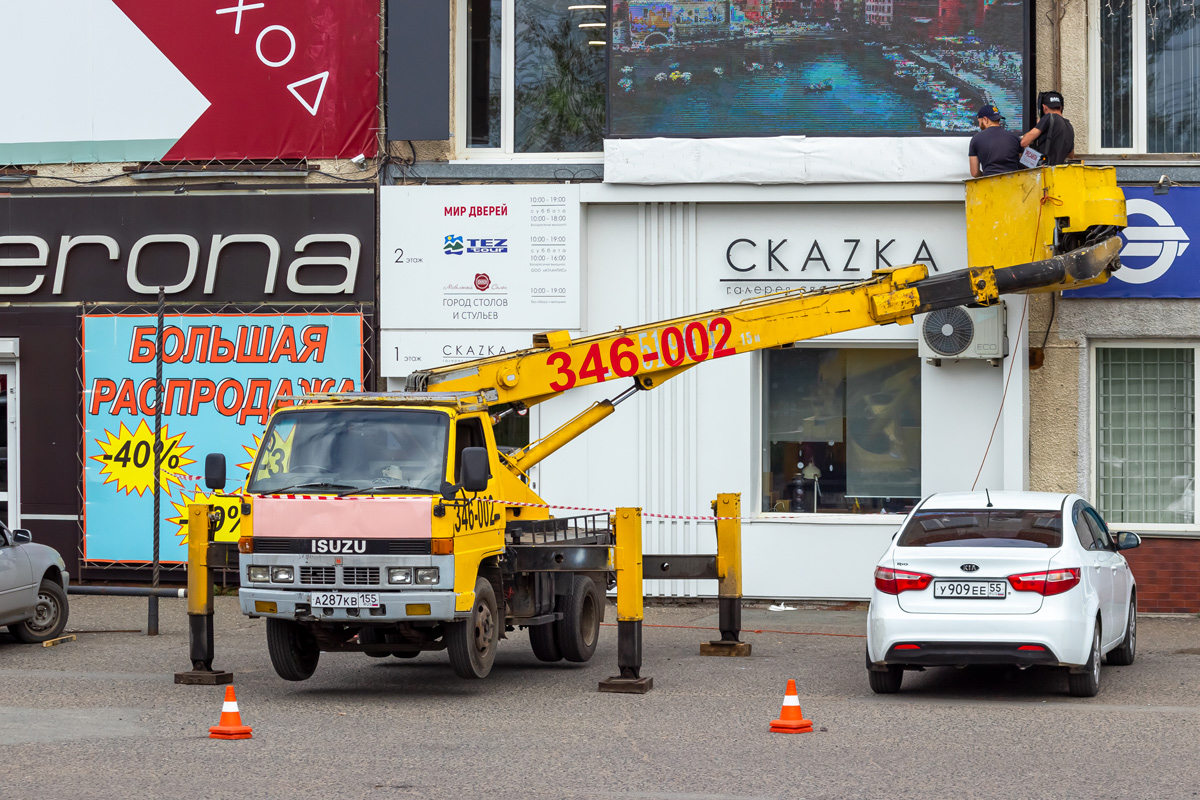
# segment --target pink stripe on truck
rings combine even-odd
[[[361,502],[337,502],[334,498],[288,499],[257,497],[254,502],[253,536],[258,537],[324,538],[336,537],[359,538],[430,538],[432,534],[432,497],[383,498],[377,497]]]

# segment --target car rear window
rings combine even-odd
[[[897,547],[1008,547],[1057,548],[1062,546],[1062,520],[1060,511],[988,510],[954,510],[920,511],[912,517],[898,538]]]

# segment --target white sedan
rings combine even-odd
[[[923,500],[907,517],[875,569],[875,586],[869,610],[866,665],[871,688],[879,694],[899,691],[905,669],[986,664],[1066,666],[1071,695],[1091,697],[1098,693],[1102,656],[1111,666],[1132,664],[1136,646],[1136,585],[1122,551],[1140,545],[1139,536],[1127,532],[1111,534],[1099,513],[1079,495],[1035,492],[936,493]]]

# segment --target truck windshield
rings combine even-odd
[[[283,412],[275,415],[260,448],[247,488],[250,493],[280,493],[295,489],[328,490],[340,493],[356,489],[371,489],[374,494],[437,493],[446,477],[446,457],[448,438],[448,417],[440,412],[391,409],[344,409]]]

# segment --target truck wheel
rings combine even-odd
[[[52,580],[42,580],[39,588],[33,616],[29,619],[10,625],[9,630],[19,640],[26,643],[40,643],[58,637],[65,627],[68,617],[68,600],[61,586]]]
[[[269,617],[266,621],[266,629],[268,650],[273,667],[281,678],[291,681],[300,681],[308,679],[314,673],[318,663],[320,652],[315,639],[309,631],[297,622]]]
[[[475,587],[475,598],[469,619],[450,623],[447,627],[446,638],[450,664],[460,678],[473,679],[487,677],[494,663],[499,634],[499,624],[496,599],[491,585],[486,579],[478,578]]]
[[[576,575],[574,579],[571,592],[566,598],[563,608],[563,620],[554,623],[558,644],[565,659],[571,662],[580,663],[589,661],[595,651],[598,640],[600,616],[600,602],[594,582],[587,577]]]
[[[382,634],[374,627],[369,626],[360,629],[358,635],[358,640],[361,645],[387,644],[386,636]],[[368,657],[377,658],[381,658],[385,657],[389,654],[385,651],[371,650],[365,650],[364,652]]]
[[[532,651],[537,659],[544,662],[556,662],[562,660],[563,654],[558,644],[554,623],[533,626],[528,629]]]

